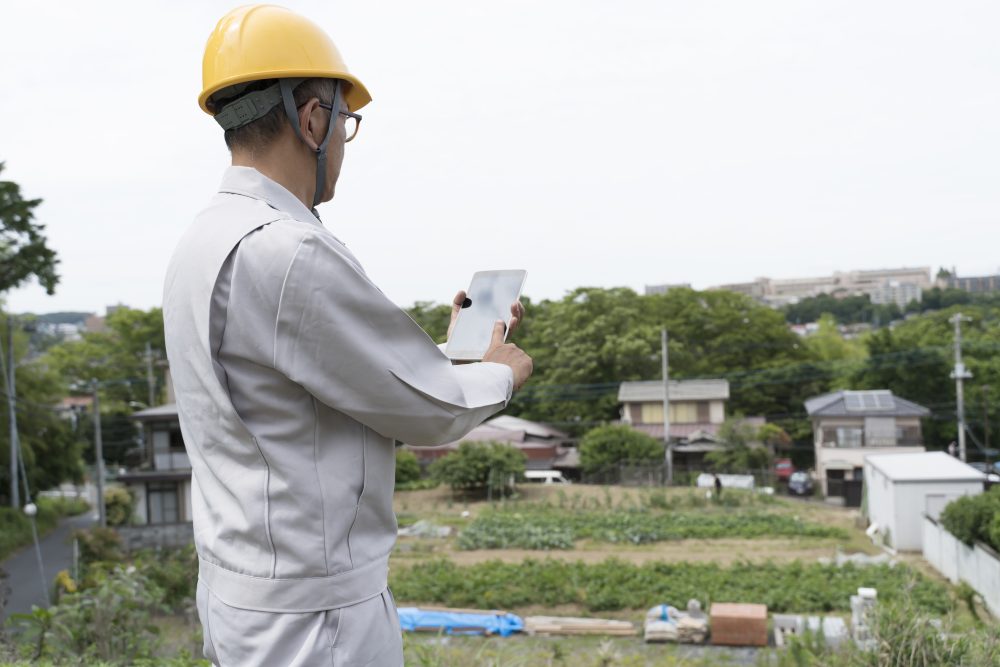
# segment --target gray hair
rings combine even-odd
[[[235,150],[250,152],[256,152],[266,149],[277,136],[288,121],[282,104],[278,103],[263,116],[243,126],[226,130],[224,134],[225,143],[231,152]],[[308,78],[294,89],[293,96],[296,108],[313,98],[317,98],[326,103],[332,103],[337,80],[330,78]],[[278,79],[267,79],[225,88],[215,93],[209,101],[210,108],[217,112],[227,104],[248,93],[267,88],[276,83]]]

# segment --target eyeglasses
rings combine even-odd
[[[345,143],[349,142],[354,139],[358,132],[362,118],[361,115],[353,112],[340,110],[338,114],[345,116]],[[333,106],[320,102],[318,106],[329,111],[333,112]]]
[[[354,139],[358,132],[362,118],[362,115],[348,111],[339,111],[339,114],[346,117],[345,126],[345,143],[349,142]],[[332,112],[333,108],[332,104],[327,104],[319,101],[318,106]],[[301,103],[297,108],[303,107],[306,103]]]

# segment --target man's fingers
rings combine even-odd
[[[497,320],[494,326],[490,347],[491,349],[502,346],[504,343],[505,325],[502,320]]]
[[[456,295],[453,301],[453,307],[456,311],[461,308],[467,296],[465,290],[460,290]]]
[[[516,316],[512,316],[512,317],[508,326],[508,330],[511,334],[515,331],[519,324],[520,319]]]

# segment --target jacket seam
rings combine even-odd
[[[275,316],[272,339],[272,366],[278,370],[278,362],[277,358],[278,350],[278,329],[280,324],[282,308],[288,280],[297,259],[299,253],[310,236],[305,235],[300,240],[289,262],[283,277]]]
[[[253,441],[265,466],[264,491],[264,523],[265,533],[271,552],[271,559],[270,578],[276,578],[276,551],[271,533],[270,520],[269,488],[270,484],[270,467],[268,462],[256,437],[257,436],[253,436]]]
[[[317,402],[315,397],[311,395],[311,400],[314,412],[313,447],[313,452],[314,462],[313,467],[316,477],[317,489],[320,497],[321,523],[323,535],[323,550],[325,570],[326,576],[330,575],[325,515],[325,501],[322,484],[319,472],[318,449],[318,443],[319,419]]]
[[[348,552],[352,569],[355,567],[353,549],[351,545],[351,539],[355,527],[357,523],[363,498],[367,488],[367,427],[361,423],[362,437],[362,487],[356,503],[354,517],[347,534]]]

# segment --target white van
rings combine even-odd
[[[561,471],[553,470],[531,470],[525,471],[524,475],[527,481],[532,482],[548,484],[568,484],[571,482],[564,477]]]

